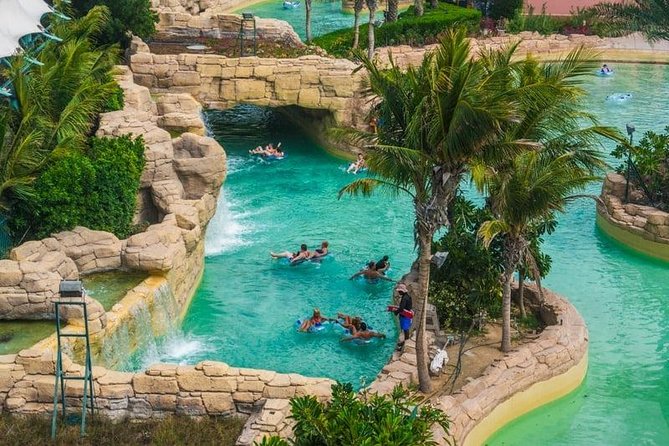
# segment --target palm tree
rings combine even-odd
[[[373,56],[375,45],[374,23],[375,19],[376,10],[378,6],[377,0],[365,0],[369,11],[368,34],[368,51],[367,56],[370,60]]]
[[[398,17],[399,0],[387,0],[387,11],[385,19],[386,22],[393,22],[397,21]]]
[[[604,22],[612,33],[620,35],[626,34],[632,32],[642,32],[650,41],[665,40],[669,40],[669,0],[632,0],[621,3],[604,3],[597,5],[593,8],[601,17],[605,19]]]
[[[533,225],[552,219],[556,212],[563,212],[567,203],[576,197],[571,195],[596,179],[585,169],[579,167],[575,153],[566,153],[558,155],[549,150],[536,150],[522,153],[513,159],[512,167],[507,174],[491,177],[489,187],[493,213],[497,217],[487,221],[479,228],[479,234],[487,246],[498,235],[503,237],[503,254],[504,270],[502,274],[503,284],[503,330],[501,348],[503,352],[511,351],[510,323],[511,287],[514,273],[521,262],[535,263],[528,238]]]
[[[557,209],[550,209],[540,218],[532,216],[518,227],[518,218],[512,222],[505,212],[522,212],[522,208],[506,211],[507,202],[517,197],[509,197],[503,194],[533,193],[528,189],[523,191],[506,188],[511,184],[528,188],[517,175],[528,175],[527,182],[531,179],[528,172],[518,172],[529,167],[543,168],[548,161],[554,162],[553,168],[561,167],[564,162],[578,177],[570,179],[565,173],[565,185],[575,189],[580,181],[590,181],[594,174],[606,167],[600,152],[602,137],[620,141],[623,137],[613,128],[600,126],[594,116],[583,111],[586,92],[580,87],[586,75],[591,74],[597,66],[591,53],[583,48],[575,49],[563,59],[552,63],[542,64],[531,58],[515,62],[511,61],[515,47],[511,47],[506,50],[485,52],[480,55],[482,63],[491,71],[502,66],[508,67],[504,88],[516,91],[533,91],[540,94],[520,95],[520,114],[514,125],[507,127],[504,136],[497,143],[503,144],[507,141],[526,141],[528,147],[535,147],[530,153],[541,153],[541,161],[526,165],[530,156],[524,153],[518,158],[491,157],[487,163],[480,160],[473,162],[472,177],[480,191],[489,190],[493,212],[499,217],[481,229],[481,234],[488,243],[497,232],[505,233],[505,269],[502,275],[504,285],[503,308],[503,330],[502,349],[507,352],[510,347],[510,281],[515,270],[523,266],[529,267],[530,274],[537,282],[541,293],[537,247],[533,246],[531,234],[541,225],[550,225],[550,217]],[[525,200],[536,200],[542,198],[526,195]]]
[[[309,45],[312,41],[311,20],[312,3],[312,0],[305,0],[305,5],[306,23],[305,28],[306,26],[306,41]]]
[[[360,14],[363,9],[365,4],[365,0],[354,0],[354,40],[352,48],[357,49],[359,45],[359,39],[360,29],[359,31],[360,23]]]
[[[371,59],[362,57],[363,66],[368,70],[371,91],[382,100],[377,108],[382,125],[378,135],[357,135],[367,146],[367,159],[372,177],[358,180],[345,187],[339,193],[370,195],[379,186],[410,195],[413,201],[415,222],[415,237],[418,253],[416,264],[418,269],[417,316],[417,363],[420,388],[425,393],[432,388],[427,368],[427,351],[425,343],[425,324],[430,274],[433,234],[448,223],[448,205],[455,195],[470,160],[480,155],[514,118],[513,92],[498,91],[500,73],[487,71],[481,62],[470,57],[470,47],[465,31],[448,31],[436,52],[427,55],[419,68],[410,68],[405,73],[391,63],[390,70],[380,70]],[[513,144],[495,149],[514,153],[518,146]]]

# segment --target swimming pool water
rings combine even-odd
[[[337,200],[336,191],[354,177],[343,172],[345,163],[328,155],[292,126],[271,112],[243,106],[225,113],[210,113],[210,127],[227,151],[229,172],[216,214],[207,231],[207,258],[204,279],[183,322],[182,333],[162,340],[157,351],[138,353],[128,368],[138,368],[158,360],[193,363],[205,359],[221,360],[235,365],[330,377],[357,384],[361,376],[372,380],[393,350],[393,340],[363,347],[341,346],[335,333],[311,335],[295,333],[294,320],[306,316],[317,305],[327,316],[338,310],[362,313],[374,328],[396,336],[394,321],[384,310],[389,298],[390,286],[350,282],[346,278],[367,260],[389,253],[394,264],[390,275],[397,278],[410,267],[413,249],[410,204],[406,199],[383,196]],[[588,375],[583,386],[565,398],[537,410],[507,426],[486,443],[493,445],[669,445],[669,264],[641,256],[609,239],[596,228],[594,202],[583,200],[570,205],[555,234],[547,238],[546,250],[553,258],[553,268],[545,284],[569,298],[588,323],[590,344]],[[637,138],[646,130],[664,128],[669,111],[669,69],[660,65],[619,65],[613,77],[587,79],[590,109],[603,123],[623,128],[628,121],[636,125]],[[323,239],[330,240],[334,256],[320,265],[284,266],[269,259],[268,250],[294,249],[303,241],[313,247]],[[244,151],[261,143],[281,140],[288,155],[285,160],[268,164],[247,155]],[[607,95],[629,91],[633,96],[625,102],[606,101]],[[589,192],[598,195],[601,185],[591,185]]]
[[[210,128],[224,146],[228,156],[228,177],[219,200],[218,210],[207,231],[206,247],[207,255],[204,278],[182,325],[183,335],[165,339],[161,349],[134,357],[133,368],[158,360],[194,363],[206,359],[225,361],[231,365],[299,373],[310,376],[323,376],[359,384],[361,378],[371,381],[391,355],[395,344],[396,330],[393,318],[385,309],[390,300],[392,283],[370,284],[348,278],[367,262],[388,254],[391,259],[391,277],[398,278],[408,270],[413,257],[411,208],[406,198],[390,199],[382,195],[372,198],[337,198],[337,191],[357,177],[345,172],[346,162],[329,155],[278,115],[253,107],[238,107],[227,112],[213,112],[208,115]],[[341,333],[335,330],[314,334],[296,333],[295,320],[310,316],[314,307],[319,307],[324,315],[334,317],[338,311],[360,315],[376,330],[386,333],[390,338],[361,346],[340,343]],[[308,263],[292,267],[270,258],[269,251],[297,250],[302,242],[314,250],[322,240],[329,240],[332,254],[320,264]],[[282,161],[265,162],[248,154],[247,149],[271,142],[281,142],[288,156]]]
[[[341,8],[341,0],[312,0],[312,35],[316,37],[339,29],[352,27],[354,22],[354,14],[343,12]],[[304,40],[306,36],[306,18],[303,0],[297,8],[284,9],[282,0],[272,0],[240,8],[236,13],[247,12],[253,12],[257,17],[266,18],[274,18],[286,21],[291,24],[297,34]],[[369,13],[365,8],[360,16],[361,23],[368,23]],[[383,16],[382,8],[378,9],[375,20],[381,20]]]
[[[594,204],[587,199],[573,204],[561,218],[557,232],[547,239],[547,250],[553,259],[553,267],[544,284],[569,298],[584,317],[589,329],[589,369],[585,382],[578,390],[562,399],[530,413],[507,426],[487,441],[488,445],[669,445],[669,264],[654,260],[634,252],[612,240],[596,228]],[[669,70],[666,66],[625,64],[617,66],[615,76],[588,80],[589,104],[602,123],[624,129],[627,122],[635,124],[637,141],[646,130],[660,130],[669,124]],[[623,102],[606,100],[612,93],[632,93],[631,98]],[[599,194],[600,184],[589,187],[589,192]]]

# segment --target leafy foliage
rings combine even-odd
[[[513,18],[507,23],[506,30],[511,33],[517,33],[525,31],[537,32],[540,34],[545,35],[556,34],[561,30],[562,26],[561,21],[547,14],[546,13],[545,5],[543,5],[540,14],[536,15],[533,7],[528,8],[527,14],[525,14],[521,11],[517,11],[515,15],[511,16]]]
[[[151,10],[151,0],[72,0],[72,7],[79,16],[84,16],[92,9],[98,6],[104,6],[108,8],[110,13],[110,19],[101,31],[98,41],[100,45],[120,44],[124,48],[128,47],[132,33],[144,39],[151,37],[155,32],[155,25],[158,20],[157,14]]]
[[[618,35],[622,35],[634,32],[642,32],[650,41],[664,40],[669,39],[669,0],[632,0],[627,2],[617,3],[601,3],[592,9],[603,19],[612,34]]]
[[[94,138],[89,149],[85,153],[71,152],[56,158],[36,180],[33,195],[17,206],[12,223],[15,233],[26,234],[32,237],[42,238],[55,232],[71,229],[76,226],[84,226],[93,229],[111,232],[124,239],[130,233],[139,181],[144,165],[144,145],[140,137],[133,141],[128,135],[119,138],[107,139]]]
[[[492,0],[488,10],[490,17],[496,20],[503,18],[509,19],[515,17],[518,12],[521,11],[523,4],[523,0]]]
[[[502,244],[497,240],[487,250],[476,233],[482,224],[491,217],[490,210],[483,208],[478,208],[470,201],[459,195],[451,205],[451,224],[447,231],[435,245],[435,251],[448,251],[448,257],[440,269],[434,269],[430,295],[432,302],[436,305],[440,322],[451,329],[458,331],[467,331],[471,326],[474,319],[484,310],[490,317],[498,317],[501,313],[501,300],[502,290],[499,278],[503,269]]]
[[[299,397],[291,400],[292,417],[296,423],[293,430],[295,438],[289,442],[276,437],[263,439],[257,446],[316,446],[429,446],[437,444],[432,435],[431,426],[437,424],[442,426],[447,433],[450,421],[442,411],[427,404],[420,404],[420,398],[413,392],[409,392],[400,386],[396,387],[391,395],[385,396],[363,394],[362,398],[355,393],[350,384],[337,384],[332,387],[333,398],[330,403],[322,403],[312,396]]]
[[[470,32],[476,31],[482,14],[478,10],[463,8],[446,3],[439,3],[438,9],[427,9],[422,16],[416,16],[414,6],[410,7],[400,15],[398,21],[386,23],[375,29],[375,40],[377,46],[385,46],[401,44],[419,45],[437,42],[439,36],[449,29],[459,26],[467,27]],[[314,43],[335,56],[349,57],[354,39],[354,31],[352,28],[334,31],[314,39]],[[360,25],[360,47],[368,47],[368,24]]]
[[[118,98],[118,86],[112,77],[112,71],[117,59],[114,49],[94,50],[93,39],[108,18],[106,8],[93,8],[87,16],[77,20],[64,21],[56,17],[52,17],[52,32],[62,38],[63,42],[46,41],[37,57],[42,65],[28,64],[23,56],[13,58],[9,67],[1,74],[12,80],[12,86],[15,97],[11,105],[4,101],[0,108],[0,194],[0,210],[11,217],[11,209],[14,204],[28,199],[31,194],[31,184],[54,154],[84,149],[89,135],[93,132],[98,115],[112,97]]]
[[[662,132],[658,133],[651,131],[646,132],[638,144],[630,148],[629,144],[619,144],[612,153],[615,158],[625,160],[630,149],[632,158],[640,176],[632,175],[629,181],[638,186],[641,181],[652,195],[648,199],[655,205],[665,209],[669,208],[669,125]],[[616,169],[620,173],[626,175],[627,164],[622,164]]]

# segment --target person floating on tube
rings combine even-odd
[[[409,339],[410,331],[414,314],[412,310],[412,300],[407,287],[404,283],[400,283],[396,288],[396,290],[400,296],[400,301],[399,306],[389,306],[387,311],[391,311],[398,316],[400,327],[403,333],[403,338],[397,345],[397,350],[401,350],[406,340]]]

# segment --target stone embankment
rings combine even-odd
[[[622,243],[646,254],[669,261],[669,214],[654,207],[633,202],[643,197],[643,192],[636,190],[632,184],[629,191],[630,202],[625,202],[626,180],[624,176],[614,173],[608,173],[604,181],[601,196],[602,202],[598,204],[598,224],[605,232]]]
[[[253,57],[231,58],[215,55],[200,55],[192,54],[164,55],[152,54],[147,46],[137,39],[133,43],[134,54],[130,57],[130,66],[134,74],[135,81],[157,93],[187,93],[206,106],[212,108],[228,108],[241,103],[272,107],[293,106],[331,111],[336,125],[360,125],[365,110],[368,105],[364,97],[364,74],[353,72],[357,66],[351,61],[311,55],[292,59],[277,59]]]
[[[238,39],[242,22],[242,16],[235,14],[223,13],[234,7],[235,0],[212,0],[196,1],[192,0],[164,1],[154,2],[153,8],[157,13],[159,21],[156,27],[158,40],[164,40],[171,41],[178,40],[182,41],[189,38]],[[304,47],[303,43],[290,24],[282,20],[255,17],[255,31],[258,39],[267,41],[278,42],[295,47]],[[248,38],[251,38],[252,30],[248,27]]]

